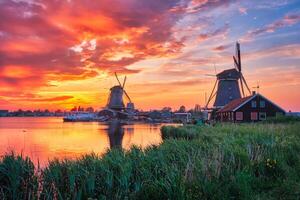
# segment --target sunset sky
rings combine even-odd
[[[233,67],[233,56],[236,41],[241,42],[242,60],[242,71],[250,87],[260,86],[259,92],[287,110],[300,111],[300,0],[294,0],[182,0],[0,0],[0,109],[14,110],[19,108],[26,109],[69,109],[75,106],[92,106],[98,109],[105,106],[110,87],[118,83],[112,73],[117,72],[122,80],[127,75],[126,90],[138,109],[152,109],[170,106],[176,110],[181,104],[191,109],[196,104],[205,105],[205,93],[210,94],[215,78],[204,74],[215,74],[214,64],[218,72]]]

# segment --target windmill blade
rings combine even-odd
[[[217,71],[215,63],[214,65],[215,75],[217,75]]]
[[[116,72],[115,71],[115,76],[120,86],[122,87],[122,85],[118,77]]]
[[[241,61],[240,50],[238,56],[238,60],[239,66],[238,64],[239,69],[238,67],[240,73],[242,69],[241,68]]]
[[[214,92],[218,81],[216,80],[212,91],[206,104],[205,108],[207,108],[209,103],[210,103],[211,99],[215,96]]]
[[[129,101],[130,102],[132,102],[127,92],[123,89],[123,91],[125,95]]]
[[[242,79],[240,77],[240,81],[242,93],[243,97],[245,97],[244,88]]]
[[[216,77],[216,75],[210,74],[203,74],[206,76]]]
[[[242,73],[241,72],[241,77],[244,83],[245,84],[248,91],[251,96],[251,91],[249,87],[248,88],[248,84],[247,84],[245,79]]]
[[[234,55],[233,58],[235,67],[237,70],[238,72],[239,70],[239,65]]]
[[[207,109],[209,102],[216,96],[217,92],[218,91],[214,92],[210,99],[209,99],[207,104],[205,108]]]
[[[237,59],[239,66],[238,64],[239,69],[238,67],[239,70],[237,71],[241,72],[241,60],[240,49],[240,45],[237,41],[236,46],[236,52],[237,56],[236,54],[238,61]]]
[[[122,88],[124,89],[127,77],[126,75],[123,82],[123,84]]]

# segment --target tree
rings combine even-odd
[[[181,105],[178,111],[181,112],[186,112],[186,108],[183,104],[182,107]]]

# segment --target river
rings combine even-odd
[[[4,117],[0,119],[0,156],[13,151],[18,154],[30,157],[35,164],[39,163],[42,166],[47,165],[48,161],[54,158],[64,159],[65,158],[75,158],[87,153],[93,152],[100,155],[104,153],[110,148],[120,148],[129,149],[133,144],[144,148],[150,145],[161,143],[162,139],[161,140],[160,130],[161,124],[144,124],[138,123],[130,125],[121,125],[117,122],[106,124],[95,122],[77,122],[73,123],[69,122],[63,122],[63,118],[49,117]]]

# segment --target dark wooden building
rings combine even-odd
[[[216,115],[216,119],[219,121],[226,122],[255,122],[265,120],[270,117],[274,117],[278,115],[284,115],[285,111],[280,107],[265,97],[260,94],[258,94],[254,93],[252,96],[236,99],[232,101],[226,105],[221,109],[217,111]]]

